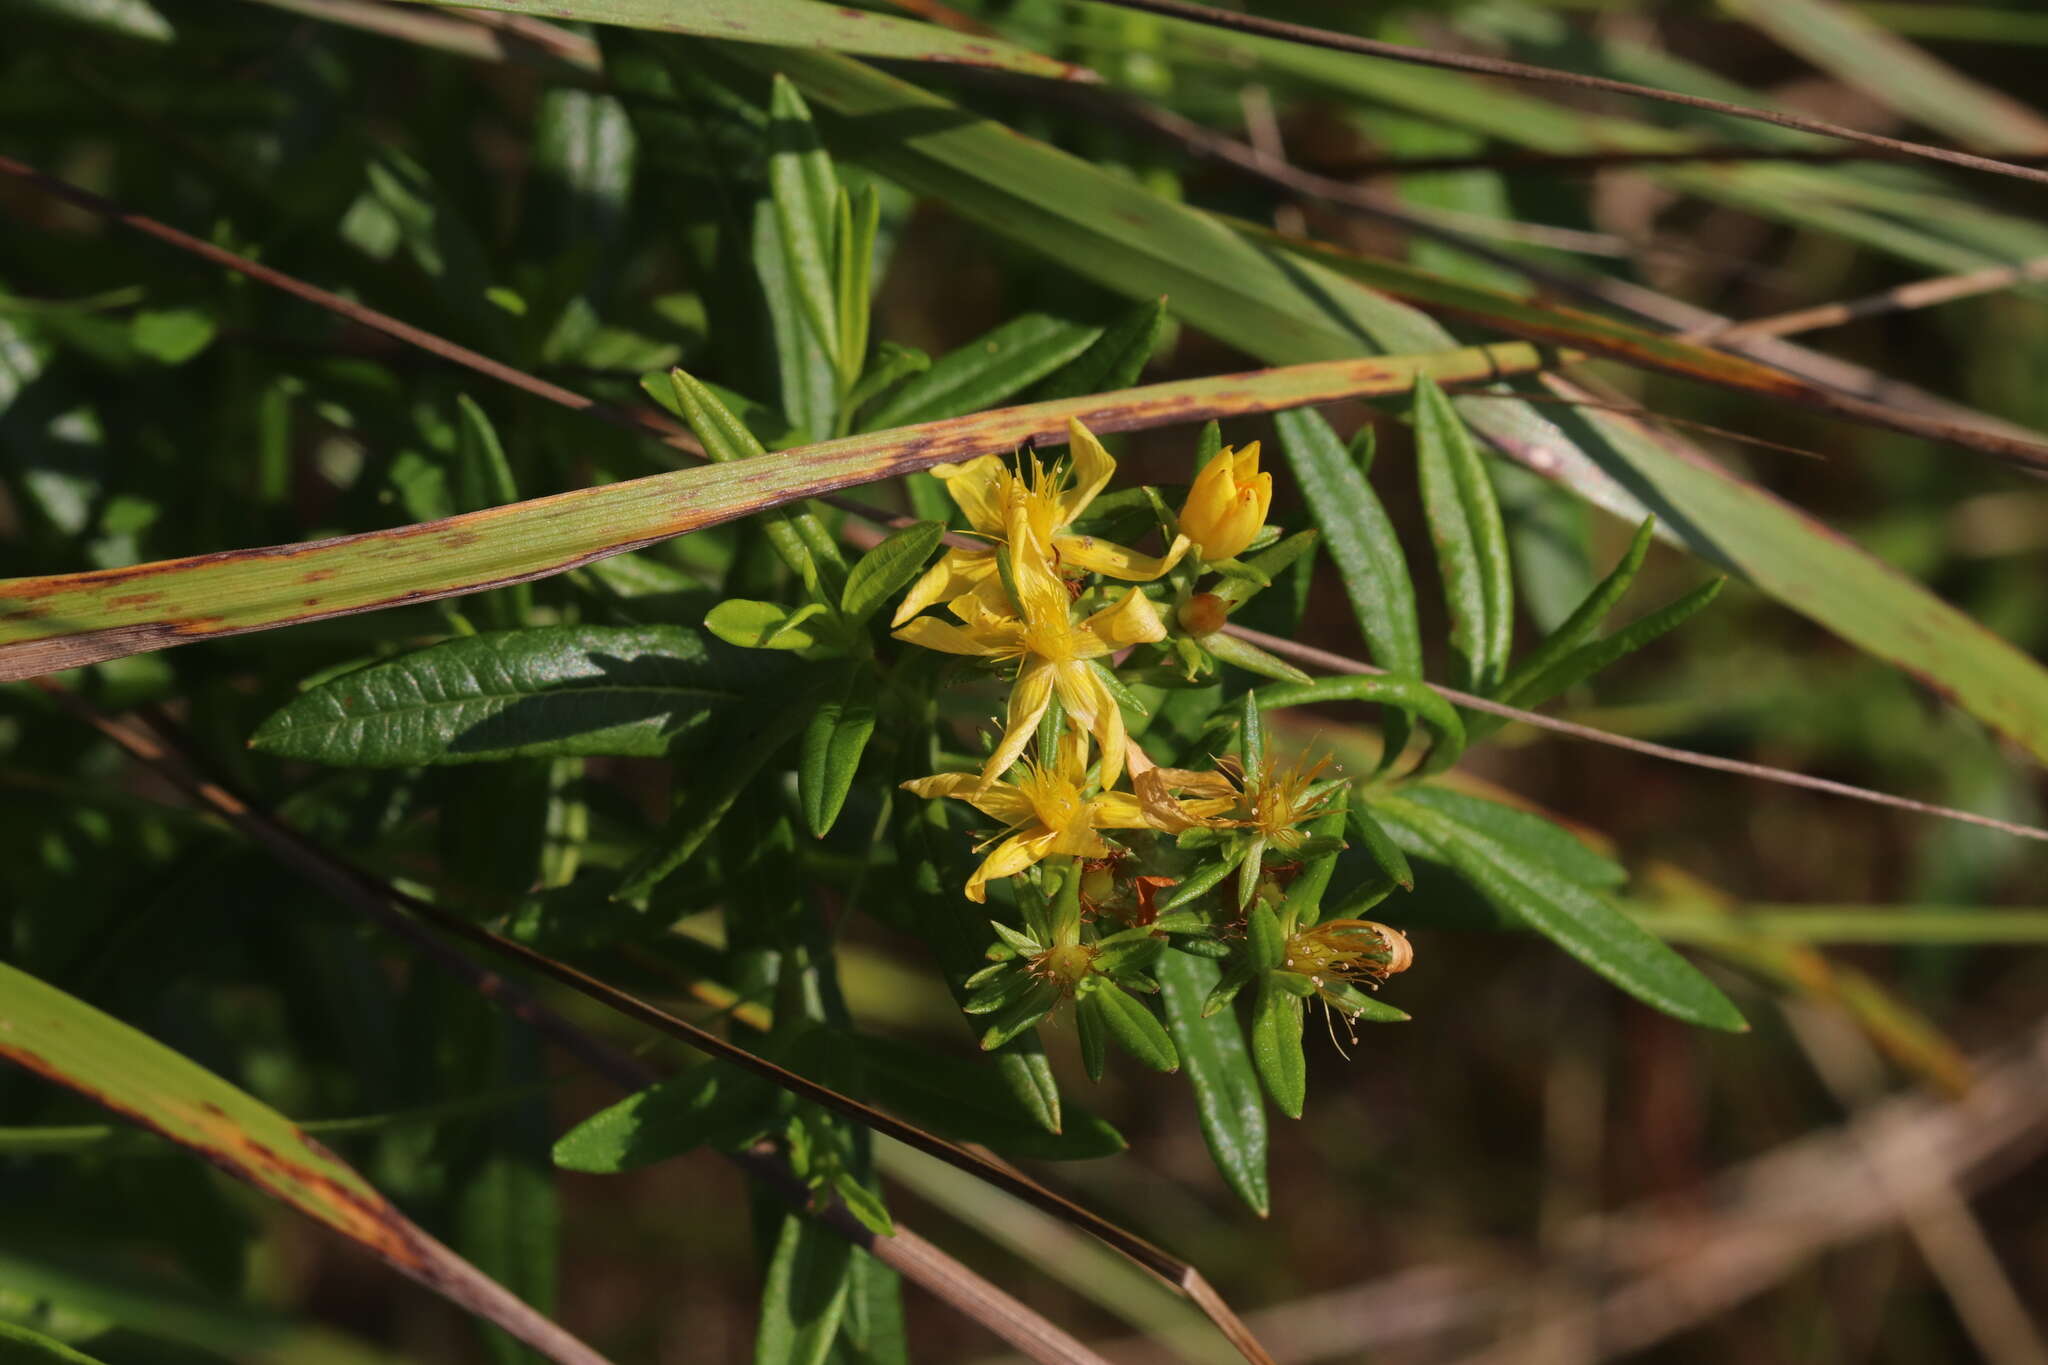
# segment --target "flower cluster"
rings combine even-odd
[[[1050,465],[1032,451],[1011,462],[992,456],[936,469],[977,543],[949,550],[910,587],[892,622],[898,640],[998,667],[1010,682],[1003,731],[979,770],[944,772],[903,783],[916,796],[962,800],[996,823],[963,887],[969,901],[986,904],[992,884],[1007,883],[1025,927],[996,922],[995,965],[976,978],[967,1008],[998,1015],[984,1042],[992,1046],[1028,1026],[1064,997],[1077,997],[1084,1026],[1097,1014],[1140,1055],[1150,1015],[1120,991],[1157,989],[1144,969],[1165,944],[1214,958],[1231,956],[1253,913],[1271,913],[1301,950],[1265,968],[1301,978],[1288,989],[1330,1000],[1351,981],[1373,985],[1407,964],[1361,920],[1313,928],[1314,911],[1289,910],[1292,884],[1308,864],[1342,850],[1344,780],[1324,758],[1283,764],[1263,756],[1255,703],[1248,697],[1239,748],[1203,770],[1160,766],[1127,731],[1126,709],[1139,706],[1124,678],[1213,672],[1215,659],[1243,665],[1247,653],[1220,633],[1225,618],[1305,549],[1310,536],[1283,541],[1267,524],[1273,479],[1259,468],[1259,445],[1220,449],[1197,474],[1176,516],[1152,498],[1166,540],[1163,554],[1148,554],[1082,530],[1116,471],[1114,460],[1085,425],[1069,422],[1070,456]],[[1238,557],[1265,545],[1274,547],[1248,563]]]

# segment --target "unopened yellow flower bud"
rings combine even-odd
[[[1225,448],[1197,474],[1180,514],[1180,531],[1194,543],[1203,561],[1232,559],[1248,546],[1265,524],[1272,497],[1271,475],[1259,471],[1260,444],[1255,441],[1240,449]]]

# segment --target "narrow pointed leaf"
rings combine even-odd
[[[1084,353],[1104,333],[1101,327],[1032,312],[1006,322],[934,361],[929,368],[907,381],[862,420],[866,429],[875,430],[952,417],[989,407],[1020,392]]]
[[[1437,386],[1426,379],[1418,382],[1413,405],[1417,454],[1424,507],[1429,520],[1449,610],[1451,643],[1461,665],[1455,681],[1460,688],[1485,693],[1495,686],[1504,672],[1512,641],[1513,597],[1506,536],[1495,495],[1480,457],[1460,419]]]
[[[1388,675],[1348,675],[1323,677],[1304,684],[1282,683],[1258,689],[1258,704],[1264,709],[1353,701],[1370,703],[1393,709],[1420,722],[1434,733],[1434,743],[1417,770],[1422,775],[1444,770],[1456,762],[1466,744],[1465,729],[1457,708],[1421,681]]]
[[[845,614],[855,624],[866,620],[903,591],[917,577],[943,536],[945,528],[940,523],[925,521],[897,530],[861,558],[852,568],[840,603]]]
[[[1405,854],[1373,817],[1367,805],[1361,800],[1352,802],[1347,813],[1348,827],[1389,880],[1407,890],[1413,890],[1414,874]]]
[[[811,1218],[792,1213],[783,1215],[764,1287],[754,1355],[755,1365],[822,1365],[830,1351],[846,1304],[854,1246],[844,1237]]]
[[[21,1326],[0,1321],[0,1359],[15,1365],[35,1365],[39,1362],[46,1362],[50,1365],[103,1365],[95,1358],[84,1354],[55,1339]]]
[[[1375,813],[1410,830],[1507,917],[1529,924],[1593,970],[1652,1007],[1699,1026],[1735,1031],[1747,1029],[1742,1017],[1716,986],[1654,936],[1596,893],[1545,868],[1483,832],[1421,803],[1395,796],[1374,799]]]
[[[1619,887],[1630,878],[1624,867],[1591,848],[1565,828],[1534,813],[1443,786],[1423,783],[1403,790],[1404,799],[1433,809],[1479,832],[1566,879],[1596,889]]]
[[[1116,390],[1136,384],[1164,334],[1168,318],[1165,299],[1142,302],[1109,325],[1088,348],[1043,379],[1031,393],[1036,400],[1055,399]]]
[[[603,1360],[409,1221],[359,1174],[280,1114],[154,1039],[5,963],[0,963],[0,1057],[27,1068],[191,1149],[222,1169],[362,1246],[392,1266],[564,1365],[601,1365]]]
[[[1259,1085],[1239,1021],[1233,1012],[1203,1013],[1203,1005],[1222,977],[1219,965],[1210,960],[1171,950],[1160,959],[1157,972],[1166,1019],[1194,1095],[1204,1138],[1221,1175],[1247,1204],[1263,1218],[1271,1208],[1267,1171],[1268,1131]]]
[[[1550,699],[1669,632],[1711,602],[1726,582],[1717,578],[1699,586],[1677,600],[1598,641],[1583,645],[1518,683],[1511,693],[1503,693],[1503,700],[1526,708]]]
[[[1170,1073],[1179,1069],[1180,1059],[1170,1036],[1155,1014],[1142,1003],[1107,979],[1099,979],[1097,988],[1089,998],[1097,1004],[1097,1016],[1106,1034],[1128,1053],[1153,1070]]]
[[[851,673],[839,695],[822,700],[807,722],[799,748],[798,793],[807,828],[820,839],[833,827],[850,791],[862,757],[876,726],[876,707],[867,673]]]
[[[1264,975],[1253,1010],[1251,1053],[1257,1073],[1277,1107],[1290,1118],[1300,1118],[1305,1104],[1306,1064],[1303,1046],[1304,1001],[1298,996],[1273,984],[1275,973]]]

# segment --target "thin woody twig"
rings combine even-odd
[[[1661,759],[1805,789],[1978,826],[2026,839],[2048,842],[2048,830],[1770,766],[1709,755],[1621,735],[1509,705],[1447,687],[1431,684],[1432,690],[1462,706],[1509,718],[1543,729]],[[1271,652],[1339,673],[1380,675],[1387,670],[1300,642],[1235,625],[1226,625],[1223,630]]]

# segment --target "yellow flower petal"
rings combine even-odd
[[[997,575],[994,551],[951,549],[915,582],[897,609],[891,623],[892,627],[901,625],[932,605],[947,602],[971,592]]]
[[[961,464],[939,464],[931,472],[945,482],[949,493],[975,530],[990,535],[1000,535],[1004,529],[1004,482],[1011,477],[1001,458],[989,454]]]
[[[893,637],[920,647],[958,655],[989,657],[996,652],[985,639],[963,628],[932,617],[919,616],[893,632]]]
[[[1041,660],[1028,661],[1019,673],[1010,695],[1003,739],[982,770],[981,779],[984,784],[993,785],[1025,751],[1034,739],[1037,727],[1049,705],[1054,681],[1055,668]]]
[[[1062,567],[1090,572],[1129,582],[1149,582],[1161,577],[1175,566],[1192,545],[1187,536],[1178,536],[1164,557],[1153,557],[1095,537],[1060,535],[1054,540],[1054,549]]]
[[[1078,657],[1099,657],[1136,644],[1155,642],[1165,638],[1166,631],[1152,603],[1134,587],[1115,603],[1092,614],[1081,623],[1079,629],[1084,639],[1079,642]]]
[[[902,788],[927,799],[950,798],[967,801],[983,813],[1002,822],[1006,826],[1014,826],[1033,818],[1034,812],[1030,802],[1021,791],[1008,783],[998,782],[984,786],[979,773],[947,773],[902,782]]]
[[[1006,839],[994,849],[970,876],[965,886],[965,895],[976,903],[985,903],[987,881],[1017,874],[1048,855],[1055,837],[1049,833],[1043,833],[1032,837],[1016,836]]]
[[[1059,525],[1066,526],[1077,520],[1107,485],[1116,470],[1115,460],[1086,426],[1071,417],[1068,422],[1069,452],[1075,484],[1059,496],[1062,514]]]
[[[1101,793],[1091,805],[1091,823],[1097,828],[1145,828],[1149,823],[1146,814],[1137,796],[1132,793],[1114,791]]]

